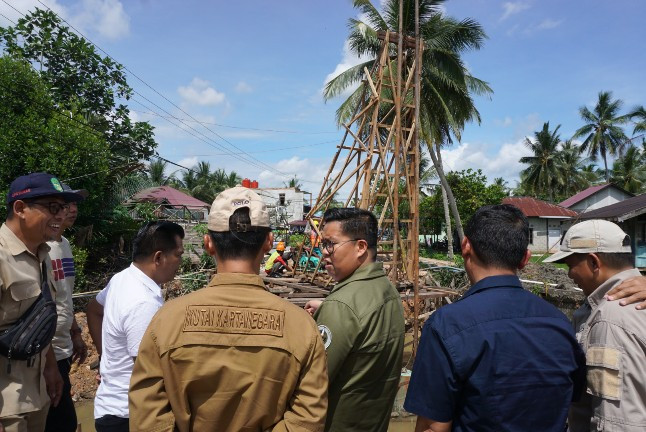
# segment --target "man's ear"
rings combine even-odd
[[[263,254],[269,252],[273,247],[274,236],[273,232],[270,231],[267,236],[264,243],[263,244],[262,250]]]
[[[591,271],[596,272],[600,271],[601,269],[602,263],[600,259],[597,254],[591,253],[590,252],[587,256],[588,265],[590,266]]]
[[[204,241],[204,249],[211,257],[215,256],[215,249],[213,241],[210,235],[209,234],[205,234],[203,239]]]
[[[530,260],[532,255],[530,250],[528,249],[527,249],[523,258],[520,263],[518,267],[518,270],[522,270],[528,263]]]
[[[153,256],[153,261],[156,265],[160,265],[162,261],[163,253],[162,251],[156,251],[154,255]]]
[[[465,259],[472,254],[472,246],[468,237],[464,236],[461,243],[461,253],[463,258]]]
[[[364,239],[360,239],[356,241],[356,245],[357,255],[360,258],[369,253],[367,241]]]
[[[12,203],[13,210],[13,214],[18,216],[20,218],[24,219],[24,211],[27,206],[27,205],[24,201],[20,200],[17,200]]]

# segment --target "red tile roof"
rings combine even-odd
[[[165,203],[179,207],[184,206],[188,208],[198,208],[209,207],[209,204],[203,202],[178,190],[168,186],[157,186],[159,187],[148,188],[137,192],[129,201],[139,202],[144,201],[152,202],[160,204]]]
[[[575,217],[579,214],[572,210],[531,197],[507,197],[502,200],[503,203],[513,205],[517,207],[528,217],[555,217],[570,218]]]

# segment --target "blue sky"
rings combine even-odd
[[[188,167],[204,159],[212,165],[260,181],[261,186],[279,186],[295,172],[307,188],[316,193],[342,135],[335,126],[334,112],[341,100],[323,101],[321,91],[327,78],[358,61],[344,46],[348,18],[358,16],[349,0],[305,1],[301,0],[247,1],[238,2],[195,0],[42,0],[144,81],[180,108],[176,108],[132,75],[128,80],[138,93],[129,104],[135,119],[148,120],[156,127],[159,155]],[[593,104],[600,90],[609,90],[625,102],[625,109],[646,102],[645,76],[646,60],[640,47],[645,39],[646,3],[638,0],[598,1],[528,0],[524,1],[448,0],[445,4],[446,14],[459,18],[472,17],[482,24],[489,37],[480,51],[467,53],[464,58],[472,73],[490,84],[495,91],[491,99],[476,99],[483,123],[466,127],[462,141],[443,153],[448,169],[481,168],[490,179],[501,175],[513,185],[522,166],[517,160],[527,152],[521,141],[548,121],[553,125],[561,124],[561,136],[568,139],[580,125],[578,107]],[[22,13],[41,5],[38,0],[8,0]],[[0,12],[14,20],[19,14],[0,1]],[[174,126],[159,115],[188,119],[183,124],[173,119]],[[189,115],[207,124],[208,130],[189,119]],[[185,130],[203,138],[198,140]]]

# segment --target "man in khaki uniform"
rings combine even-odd
[[[68,208],[66,201],[77,200],[81,197],[72,192],[64,192],[58,180],[50,174],[36,173],[17,178],[11,185],[7,197],[8,216],[6,222],[0,228],[0,331],[5,330],[15,323],[36,300],[41,292],[41,266],[50,248],[44,243],[57,235]],[[27,361],[12,360],[0,355],[0,431],[10,432],[19,431],[40,432],[44,430],[50,399],[55,407],[61,396],[63,383],[57,367],[55,356],[50,347],[46,347],[40,354]],[[49,281],[51,286],[51,275],[47,275]]]
[[[166,303],[154,317],[142,339],[132,377],[129,397],[130,431],[257,431],[323,431],[327,406],[327,375],[324,349],[314,321],[301,309],[267,292],[259,275],[260,263],[265,253],[271,249],[273,237],[270,230],[268,212],[260,197],[249,188],[235,187],[219,194],[212,205],[208,224],[209,232],[204,239],[206,251],[217,259],[218,271],[206,288]]]
[[[383,432],[387,430],[401,372],[405,328],[400,295],[385,275],[382,263],[375,262],[377,249],[377,221],[374,215],[368,211],[354,208],[329,209],[324,215],[321,246],[325,268],[337,282],[329,296],[323,301],[309,301],[305,308],[313,314],[325,344],[330,383],[328,416],[325,430],[334,432],[357,431]]]
[[[643,375],[646,362],[646,313],[633,308],[622,308],[618,302],[610,302],[605,297],[610,289],[629,279],[641,275],[634,267],[635,258],[631,251],[630,238],[616,224],[603,220],[590,220],[573,225],[565,235],[559,251],[544,262],[565,262],[569,269],[568,276],[574,280],[587,296],[585,303],[575,312],[574,323],[577,339],[586,353],[587,373],[587,391],[579,401],[572,404],[568,419],[570,431],[616,431],[636,432],[646,430],[646,380]]]

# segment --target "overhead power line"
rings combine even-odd
[[[191,119],[199,123],[197,119],[172,101],[145,81],[123,64],[118,62],[113,57],[63,18],[61,17],[47,5],[40,0],[37,1],[64,22],[78,34],[89,42],[102,52],[109,58],[115,62],[121,64],[127,72],[138,80],[155,93]],[[217,133],[206,126],[201,125],[206,129],[225,142],[243,154],[247,154],[251,159],[264,166],[269,170],[285,177],[292,177],[292,175],[280,171],[246,153],[245,151],[224,138]],[[249,163],[249,161],[244,159],[239,155],[232,152],[232,156],[237,157],[245,162]],[[145,98],[141,93],[135,91],[135,93],[152,103],[149,99]],[[172,116],[172,114],[167,111],[162,109],[166,113]],[[177,117],[173,116],[176,119],[181,122]],[[159,106],[153,103],[157,107],[161,109]]]
[[[289,134],[310,135],[314,135],[333,134],[338,133],[338,131],[316,132],[309,132],[293,130],[289,130],[269,129],[252,127],[242,126],[236,126],[223,124],[219,123],[202,121],[187,119],[181,119],[184,121],[191,122],[195,122],[204,125],[212,125],[227,128],[241,130],[257,131],[261,132],[282,133]],[[133,110],[130,111],[136,112],[141,114],[145,114],[152,115],[160,117],[165,117],[154,111],[149,112]]]

